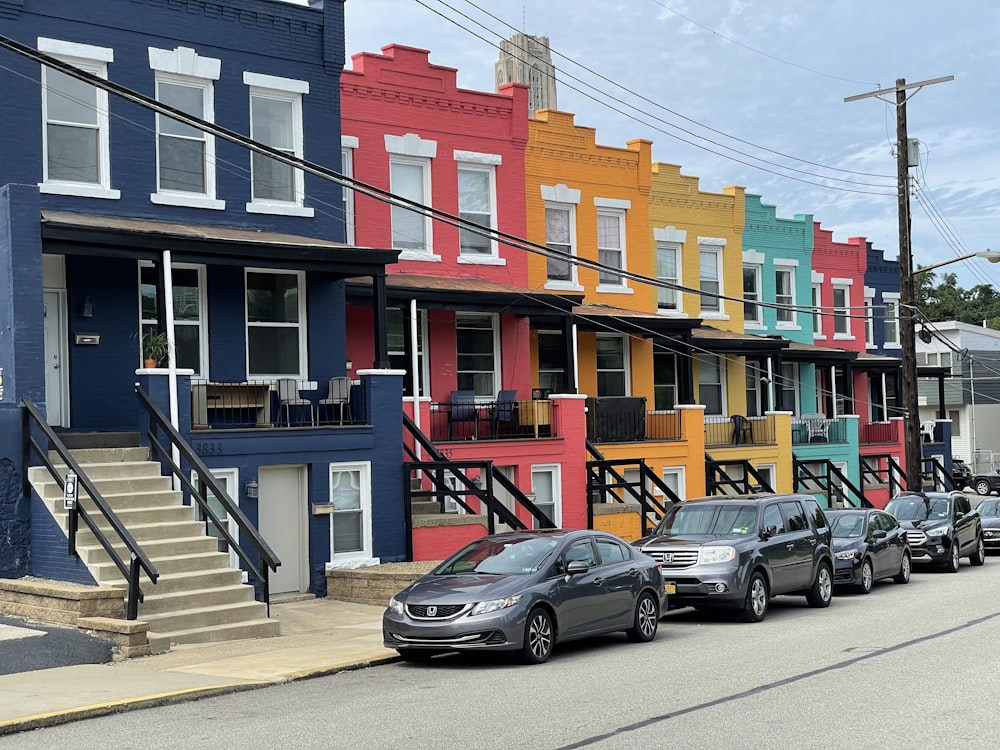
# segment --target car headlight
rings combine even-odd
[[[520,600],[521,596],[513,596],[500,599],[485,601],[475,604],[469,616],[479,615],[489,613],[516,605]]]
[[[708,547],[702,547],[699,551],[698,564],[711,564],[727,562],[736,558],[736,551],[734,547],[728,546],[710,546]]]
[[[390,610],[394,613],[398,615],[402,615],[404,611],[404,605],[400,602],[394,597],[392,597],[389,602],[388,606]]]
[[[946,535],[948,532],[948,526],[944,526],[926,530],[925,532],[928,537],[938,537]]]
[[[847,560],[851,560],[856,558],[858,554],[858,550],[847,550],[836,552],[835,559]]]

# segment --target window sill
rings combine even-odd
[[[835,333],[833,338],[836,340],[847,340],[852,341],[856,339],[853,335],[845,334]]]
[[[150,201],[155,204],[183,207],[199,208],[213,210],[225,210],[225,201],[211,198],[205,196],[177,194],[171,193],[154,193],[150,195]]]
[[[796,325],[792,324],[783,323],[776,324],[776,330],[798,331],[802,330],[801,326]]]
[[[715,320],[728,321],[730,320],[730,316],[722,313],[709,311],[702,311],[700,317],[705,320]]]
[[[813,337],[814,341],[819,340],[824,340],[825,342],[826,338],[827,338],[825,334],[820,334],[814,333]]]
[[[247,213],[291,216],[309,218],[314,217],[314,208],[288,203],[256,202],[247,203],[245,208]]]
[[[120,191],[97,185],[53,182],[38,183],[39,191],[44,194],[48,194],[116,200],[120,199]]]
[[[545,283],[544,288],[548,290],[568,291],[577,292],[585,292],[584,287],[573,282],[568,281],[550,280]]]
[[[482,265],[505,266],[507,265],[506,259],[489,255],[461,255],[460,253],[456,263],[463,264]]]
[[[619,294],[625,294],[629,295],[634,294],[634,290],[626,286],[599,284],[595,290],[600,293]]]
[[[667,317],[684,318],[689,318],[688,314],[680,310],[662,309],[658,309],[656,314]]]
[[[901,344],[895,343],[883,343],[882,348],[887,349],[897,350],[902,349]]]
[[[750,322],[744,321],[744,330],[762,331],[766,331],[767,327],[762,324],[758,322]]]
[[[421,251],[402,249],[397,259],[401,261],[405,260],[427,262],[441,262],[441,256],[433,253]]]

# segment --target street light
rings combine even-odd
[[[900,311],[903,381],[903,405],[905,413],[904,432],[907,472],[907,490],[923,490],[922,470],[923,466],[923,455],[922,440],[918,431],[919,411],[917,393],[917,374],[915,328],[914,324],[915,302],[913,294],[913,279],[916,275],[958,262],[976,257],[983,258],[993,263],[1000,262],[1000,252],[988,249],[959,256],[949,260],[914,269],[900,265],[901,287]]]

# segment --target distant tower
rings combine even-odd
[[[529,110],[532,117],[538,109],[557,109],[555,69],[552,63],[548,37],[517,33],[506,41],[502,41],[499,61],[495,64],[495,72],[497,91],[502,84],[515,82],[529,85]]]

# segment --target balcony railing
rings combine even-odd
[[[776,442],[774,420],[773,416],[745,417],[736,415],[727,417],[723,416],[705,417],[705,447],[722,447],[744,445],[771,445]]]
[[[831,419],[818,415],[803,415],[792,419],[791,424],[793,445],[805,445],[817,443],[833,443],[842,444],[847,442],[847,425],[846,420],[838,418]]]
[[[475,440],[518,440],[557,437],[556,420],[558,405],[548,400],[502,401],[478,401],[474,403],[460,403],[434,402],[430,404],[430,439],[435,442]]]
[[[873,444],[885,444],[897,442],[897,428],[894,422],[875,422],[861,425],[859,431],[859,442],[864,445]]]
[[[681,412],[664,410],[646,411],[646,399],[641,397],[598,397],[587,399],[587,438],[595,443],[621,443],[647,441],[678,441],[683,439]]]

